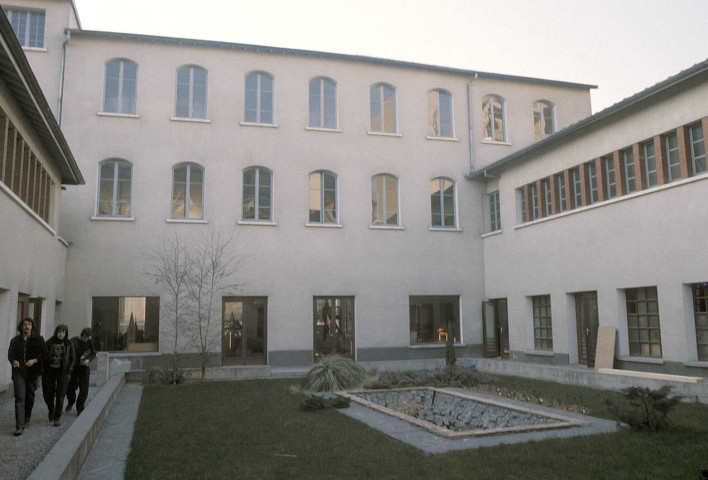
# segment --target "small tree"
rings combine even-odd
[[[631,429],[638,430],[656,431],[666,426],[668,422],[667,416],[681,400],[681,396],[672,396],[672,386],[664,386],[656,390],[645,387],[632,386],[622,390],[624,402],[617,402],[611,399],[603,400],[609,411],[615,415],[619,420],[628,424]]]

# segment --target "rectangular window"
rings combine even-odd
[[[633,151],[630,149],[621,152],[622,159],[623,163],[624,173],[624,178],[625,194],[629,194],[636,191],[636,174],[634,164]]]
[[[678,135],[674,132],[664,136],[664,141],[666,153],[666,158],[668,174],[668,181],[670,182],[681,178],[679,155]]]
[[[693,173],[695,175],[706,172],[706,153],[704,139],[704,134],[702,126],[699,122],[698,124],[689,127],[689,134],[690,150]]]
[[[531,204],[531,220],[535,220],[539,218],[539,202],[537,189],[535,183],[529,185],[530,196]]]
[[[489,231],[497,231],[501,230],[500,208],[499,197],[499,192],[498,190],[489,194],[488,195],[490,220]]]
[[[532,296],[534,332],[534,346],[535,350],[553,351],[551,304],[550,295]]]
[[[630,356],[662,357],[659,315],[657,291],[656,287],[625,289]]]
[[[552,214],[552,201],[550,179],[548,178],[541,181],[542,190],[543,198],[543,216],[548,216]]]
[[[520,224],[526,222],[527,216],[527,209],[526,200],[524,192],[524,187],[519,187],[516,191],[518,210],[520,214],[520,218],[518,220]]]
[[[615,173],[614,160],[612,156],[608,156],[602,158],[605,176],[604,180],[605,182],[605,191],[608,200],[617,196],[616,175]]]
[[[92,297],[92,322],[93,340],[98,351],[116,351],[135,352],[158,351],[160,297]]]
[[[697,283],[692,285],[692,292],[694,312],[696,336],[699,361],[708,361],[708,282],[703,283]]]
[[[579,166],[571,170],[572,183],[573,193],[573,208],[578,208],[582,206],[582,186],[580,173]]]
[[[590,194],[589,203],[592,204],[596,203],[599,199],[598,184],[597,174],[596,170],[596,166],[594,162],[586,163],[587,174]]]
[[[459,306],[459,296],[409,296],[410,337],[411,345],[419,344],[444,343],[449,339],[456,343],[460,341]]]
[[[647,189],[657,185],[657,167],[656,162],[655,149],[653,139],[643,143],[642,146],[644,161],[644,165]]]
[[[18,39],[21,46],[33,48],[44,48],[45,11],[23,10],[11,8],[6,10],[7,17]]]
[[[567,210],[566,203],[567,195],[566,190],[565,175],[562,173],[555,175],[558,195],[558,204],[559,212],[563,212]]]

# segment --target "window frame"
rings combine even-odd
[[[448,332],[442,327],[442,305],[452,305],[453,327],[457,331],[453,333],[453,338],[454,344],[462,344],[462,328],[460,306],[460,297],[456,295],[409,295],[409,347],[413,347],[429,345],[444,345],[447,341]],[[416,319],[411,318],[414,308],[416,312],[422,311],[423,306],[430,306],[432,311],[431,322],[432,329],[423,331],[425,333],[431,333],[432,340],[419,340],[421,333],[419,328],[422,319],[422,315],[416,315]],[[415,319],[415,331],[413,329],[413,324]],[[436,331],[438,335],[436,341],[435,336]],[[435,328],[436,324],[438,327],[437,331]],[[442,339],[445,334],[445,340]]]
[[[642,153],[645,178],[646,178],[646,183],[647,189],[658,185],[658,171],[656,159],[656,154],[654,140],[651,139],[642,143]],[[653,161],[653,169],[650,169],[649,161],[650,157]],[[651,148],[651,154],[649,154],[649,145]],[[653,175],[653,181],[651,180]]]
[[[501,215],[500,207],[499,190],[494,191],[487,194],[489,209],[489,232],[497,232],[502,230]]]
[[[530,212],[531,214],[531,221],[536,220],[540,218],[540,207],[537,188],[535,182],[528,185],[529,191],[529,195],[531,206]]]
[[[592,161],[585,164],[587,173],[588,191],[589,196],[588,201],[590,205],[597,203],[599,200],[599,190],[597,170],[595,162]]]
[[[657,358],[662,358],[663,352],[661,337],[660,313],[658,299],[658,290],[656,286],[648,286],[650,287],[629,288],[624,290],[626,310],[627,337],[630,356],[638,357]],[[650,302],[656,302],[656,312],[650,312],[649,305]],[[650,339],[652,331],[658,332],[658,341]],[[656,327],[651,326],[650,316],[656,317]],[[658,345],[659,354],[655,356],[652,346]],[[642,353],[644,345],[648,345],[649,354]],[[641,322],[641,316],[646,317],[646,325],[642,327]],[[632,332],[636,332],[636,340],[632,340]],[[646,340],[642,340],[642,333],[646,331]],[[644,304],[644,312],[641,312],[640,304]],[[653,298],[647,294],[653,290]],[[644,298],[640,298],[640,293],[643,293]],[[629,307],[634,304],[634,308]],[[634,348],[638,344],[638,349]]]
[[[180,66],[176,71],[175,88],[175,101],[174,118],[180,119],[199,120],[208,120],[208,71],[203,67],[193,64]],[[195,70],[199,70],[203,71],[205,76],[204,93],[204,116],[196,116],[194,103],[195,91],[194,74]],[[179,73],[185,69],[189,69],[189,78],[187,104],[187,116],[180,115],[178,111],[179,105]]]
[[[533,332],[534,350],[539,351],[553,351],[552,307],[550,295],[538,295],[531,297]]]
[[[608,156],[602,157],[602,161],[604,173],[605,196],[607,200],[617,197],[617,176],[614,163],[614,159],[612,155]]]
[[[272,170],[262,166],[250,166],[242,169],[242,184],[241,207],[241,222],[270,223],[274,222],[273,186],[274,184],[273,172]],[[244,214],[245,204],[245,189],[246,185],[245,180],[246,173],[251,170],[255,170],[254,181],[254,218],[246,218]],[[260,179],[261,171],[266,171],[270,174],[269,192],[270,190],[269,199],[270,203],[269,208],[269,218],[260,218],[260,200],[261,188]]]
[[[387,173],[380,173],[371,177],[372,209],[372,217],[371,226],[380,227],[401,227],[400,208],[399,181],[397,176]],[[386,181],[387,178],[393,179],[395,184],[396,223],[387,223],[386,207],[388,203]],[[384,222],[376,222],[375,219],[374,194],[374,186],[377,178],[383,178],[383,212]]]
[[[172,173],[171,198],[170,215],[169,219],[173,220],[196,221],[205,219],[205,208],[206,186],[205,167],[195,162],[183,162],[172,166]],[[201,217],[189,217],[189,201],[193,182],[191,182],[191,174],[193,167],[201,170],[202,177],[201,188],[202,186],[201,197],[201,203],[202,213]],[[184,210],[184,216],[180,217],[174,215],[175,199],[175,173],[176,169],[187,166],[185,174],[185,187]]]
[[[573,205],[573,209],[579,208],[583,206],[582,195],[582,178],[580,170],[580,165],[571,169],[570,173],[572,184],[573,191],[572,193]]]
[[[251,125],[262,125],[275,126],[275,116],[276,112],[275,97],[275,80],[274,75],[262,70],[255,70],[247,73],[244,77],[244,123]],[[271,79],[271,96],[270,100],[271,104],[271,122],[263,121],[264,112],[262,102],[264,97],[263,93],[262,80],[263,76]],[[256,75],[255,105],[256,119],[249,119],[248,107],[249,97],[248,81],[250,77]]]
[[[565,175],[563,172],[555,175],[556,184],[557,188],[558,202],[558,208],[560,214],[568,210],[566,203],[567,199],[567,189]]]
[[[433,219],[434,219],[432,207],[432,198],[435,193],[429,193],[429,198],[431,201],[431,218],[430,229],[437,230],[453,230],[458,229],[458,217],[457,194],[457,189],[456,182],[450,177],[439,176],[430,180],[429,187],[436,181],[438,182],[439,194],[440,192],[439,212],[441,224],[436,226]],[[453,209],[453,219],[454,225],[449,226],[445,225],[445,205],[444,184],[445,180],[451,182],[453,191],[452,195]]]
[[[677,132],[673,131],[663,135],[664,146],[666,155],[667,179],[668,182],[672,182],[680,179],[681,177],[680,167],[679,140]],[[670,139],[676,139],[676,147],[671,149],[670,145]],[[673,167],[679,170],[676,176],[672,171]],[[672,156],[676,160],[672,163]]]
[[[691,284],[693,313],[695,330],[697,353],[697,357],[698,361],[708,362],[708,342],[700,340],[703,338],[708,338],[708,321],[704,321],[705,326],[699,324],[699,316],[704,319],[708,318],[708,282]],[[704,333],[707,336],[703,337]]]
[[[133,164],[125,159],[119,158],[109,158],[99,162],[98,167],[96,201],[95,216],[98,218],[111,218],[128,219],[133,218],[133,183],[134,176],[133,171]],[[117,201],[119,168],[119,164],[123,164],[130,167],[130,180],[129,211],[127,215],[117,215]],[[111,214],[100,214],[101,180],[101,171],[103,164],[113,163],[113,170],[111,206]]]
[[[338,86],[336,81],[329,77],[323,76],[319,76],[312,79],[308,82],[308,128],[327,130],[339,130],[338,113]],[[334,89],[334,95],[333,99],[334,105],[334,126],[331,127],[325,126],[326,122],[326,105],[325,84],[330,83]],[[312,120],[313,116],[312,105],[310,102],[313,95],[312,90],[314,82],[319,82],[319,89],[320,87],[319,98],[320,110],[317,114],[318,118],[318,125],[313,125]]]
[[[454,139],[455,137],[454,120],[454,114],[452,97],[452,93],[446,89],[439,88],[428,91],[428,130],[427,138],[435,138]],[[442,134],[444,130],[443,126],[441,114],[441,95],[446,95],[449,103],[448,107],[449,115],[449,135]],[[438,128],[438,133],[435,135],[435,128],[433,120],[435,116],[433,112],[437,112]],[[431,99],[435,98],[435,105],[431,105]],[[433,98],[430,94],[434,94]],[[430,110],[432,106],[434,110]]]
[[[506,100],[501,96],[497,94],[488,94],[483,97],[482,108],[482,139],[484,142],[495,143],[508,143],[508,136],[506,118]],[[499,117],[501,120],[501,124],[502,140],[495,139],[497,130],[495,121],[497,120],[496,112],[492,99],[496,99],[500,103],[499,112]],[[485,110],[488,104],[489,117],[491,128],[491,135],[487,137],[487,127],[485,123]]]
[[[338,184],[339,178],[337,174],[329,170],[319,169],[321,170],[314,170],[308,174],[308,220],[307,225],[318,226],[325,225],[338,226],[340,225],[339,216],[339,186]],[[334,221],[325,221],[325,209],[325,175],[330,175],[334,177],[334,183],[335,187],[334,196],[335,201],[334,208]],[[320,204],[319,215],[319,221],[313,221],[311,218],[311,210],[309,207],[309,195],[312,190],[310,186],[311,182],[311,177],[315,174],[320,174],[319,187],[319,200]]]
[[[689,147],[689,151],[691,159],[691,164],[693,175],[698,175],[706,172],[708,169],[706,152],[705,137],[702,122],[687,126],[688,133]],[[696,147],[699,143],[703,145],[703,154],[696,154]],[[694,137],[694,130],[701,132],[701,138],[697,140]],[[701,171],[697,171],[697,165],[702,159],[702,167]]]
[[[42,9],[28,8],[10,6],[3,9],[7,19],[10,24],[17,39],[23,49],[33,50],[46,50],[45,42],[46,32],[46,10]],[[41,30],[42,30],[41,41],[41,45],[30,45],[32,33],[32,18],[38,15],[41,15],[42,19]],[[20,39],[13,23],[13,18],[16,13],[21,14],[26,14],[24,38]]]
[[[554,134],[556,130],[555,105],[551,102],[547,100],[538,100],[533,103],[533,116],[534,134],[535,140],[541,140]],[[544,106],[550,110],[551,133],[545,133],[547,123],[547,119],[544,110]],[[537,119],[538,117],[538,123],[540,130],[536,131]],[[541,106],[540,112],[536,110],[538,106]]]
[[[552,200],[551,179],[547,177],[541,180],[541,193],[543,197],[542,200],[543,212],[543,217],[546,217],[552,215]]]
[[[388,83],[380,82],[370,86],[369,93],[370,100],[369,104],[370,110],[370,120],[369,133],[384,135],[399,135],[397,112],[397,91],[396,87]],[[387,88],[391,90],[393,101],[393,112],[392,116],[393,126],[393,131],[387,131],[386,128],[385,101],[385,91]],[[374,129],[374,121],[375,115],[374,108],[374,104],[372,100],[372,93],[375,89],[378,94],[378,101],[380,106],[381,120],[380,130]]]
[[[153,342],[148,342],[144,341],[144,334],[147,329],[143,329],[143,341],[136,341],[132,343],[142,344],[144,349],[148,344],[153,347],[142,351],[158,352],[160,339],[160,296],[135,296],[91,296],[91,324],[93,331],[94,341],[97,351],[110,352],[128,352],[125,344],[122,350],[107,350],[102,348],[103,338],[101,337],[102,332],[107,335],[111,333],[116,333],[120,334],[120,317],[117,318],[117,332],[113,331],[114,325],[103,325],[100,318],[99,320],[103,328],[99,329],[95,324],[96,320],[96,301],[100,302],[117,301],[118,307],[115,312],[121,312],[120,304],[121,299],[145,299],[145,317],[144,322],[146,327],[148,320],[148,313],[156,313],[158,317],[149,323],[153,324],[156,319],[157,325],[151,329],[156,335]],[[119,335],[121,337],[125,335],[127,340],[127,330],[129,325],[126,329],[126,334]],[[149,301],[151,305],[147,305]]]
[[[106,62],[104,70],[104,83],[102,109],[100,113],[107,113],[117,115],[137,115],[138,68],[138,64],[130,59],[124,58],[116,58]],[[109,65],[116,63],[119,63],[118,84],[117,89],[116,106],[118,107],[115,111],[107,109],[107,102],[108,71]],[[132,99],[132,111],[126,112],[121,111],[125,100],[124,92],[125,74],[125,63],[132,64],[135,68],[135,75],[133,79],[134,85],[134,96]]]
[[[623,168],[624,176],[624,194],[629,194],[637,192],[637,178],[634,160],[633,149],[631,148],[620,151]]]

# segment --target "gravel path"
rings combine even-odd
[[[62,413],[62,425],[56,428],[48,419],[48,410],[42,396],[42,391],[39,387],[36,392],[30,427],[26,428],[21,436],[13,437],[13,431],[15,427],[14,408],[14,399],[11,393],[6,392],[0,395],[0,480],[21,480],[26,479],[77,417],[75,408],[69,413]],[[90,386],[87,404],[91,401],[97,390],[96,386]]]

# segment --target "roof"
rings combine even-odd
[[[11,26],[3,13],[0,17],[0,77],[7,86],[22,112],[37,135],[37,139],[47,152],[50,160],[59,170],[62,184],[76,185],[85,183],[74,157],[52,111],[30,66]]]
[[[608,123],[620,118],[633,108],[642,108],[657,99],[659,95],[670,89],[675,89],[702,74],[708,74],[708,59],[688,68],[609,107],[567,127],[540,141],[534,143],[525,148],[507,156],[481,169],[469,172],[464,178],[471,179],[483,177],[506,166],[517,164],[523,160],[531,158],[584,134],[590,131],[590,127],[597,124]]]
[[[598,86],[592,85],[537,78],[502,74],[450,67],[426,64],[366,56],[277,47],[216,41],[157,36],[138,34],[71,29],[68,31],[72,37],[82,37],[108,39],[182,46],[234,50],[256,52],[280,55],[288,55],[382,65],[460,75],[466,76],[518,82],[542,84],[575,89],[592,89]]]

